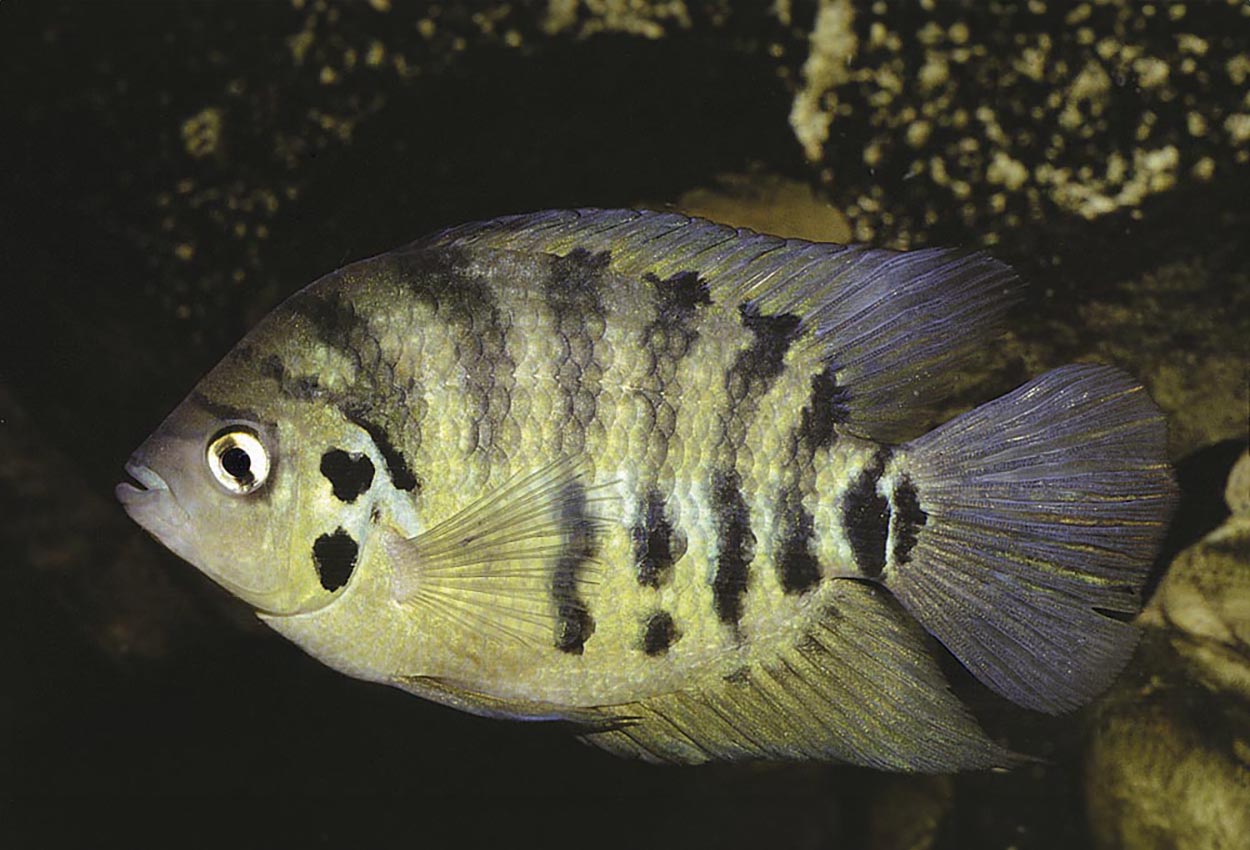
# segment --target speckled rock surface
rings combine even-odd
[[[168,796],[317,797],[352,821],[343,827],[315,818],[275,829],[219,803],[195,821],[315,843],[388,842],[419,832],[426,843],[517,845],[556,829],[597,846],[1084,848],[1093,842],[1083,818],[1079,721],[1023,715],[956,681],[1004,742],[1047,761],[1020,771],[933,781],[814,766],[659,772],[584,749],[559,730],[487,722],[341,678],[255,626],[248,615],[127,522],[110,497],[127,453],[256,319],[286,295],[329,270],[446,224],[549,206],[668,204],[772,230],[901,246],[932,242],[988,247],[1020,267],[1030,286],[1008,336],[969,371],[965,407],[1071,359],[1112,361],[1139,375],[1173,420],[1172,448],[1187,489],[1172,554],[1204,534],[1212,470],[1193,459],[1219,440],[1245,437],[1250,171],[1240,116],[1248,111],[1243,8],[1230,2],[1159,4],[1135,17],[1132,4],[784,2],[762,4],[572,0],[529,3],[261,2],[0,1],[0,78],[17,84],[0,87],[0,258],[0,453],[0,538],[5,660],[17,679],[1,691],[0,805],[20,800],[23,817],[73,794],[79,818],[53,817],[61,831],[95,823],[84,814],[104,793],[167,810]],[[358,816],[358,797],[399,797],[399,822]],[[59,832],[42,830],[39,844],[56,847]],[[0,816],[0,839],[22,822]]]
[[[1232,514],[1220,527],[1177,556],[1140,620],[1148,631],[1125,679],[1098,707],[1086,759],[1086,793],[1097,846],[1111,850],[1232,850],[1243,847],[1250,832],[1250,513],[1246,509],[1250,456],[1244,452],[1229,478],[1226,499]]]
[[[1250,10],[1238,0],[1204,3],[1076,2],[922,2],[915,4],[830,0],[819,4],[790,121],[810,161],[830,164],[829,181],[851,195],[857,238],[926,238],[959,222],[980,232],[983,244],[999,243],[1005,233],[1073,217],[1090,222],[1122,211],[1137,217],[1146,199],[1191,184],[1224,179],[1250,162],[1250,60],[1246,40],[1235,35],[1250,23]]]

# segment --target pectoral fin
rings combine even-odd
[[[600,488],[589,487],[576,460],[562,459],[532,473],[517,476],[416,537],[406,538],[396,533],[385,534],[383,542],[393,571],[392,596],[399,602],[421,606],[489,639],[522,642],[536,646],[578,646],[593,628],[586,602],[597,584],[602,567],[595,557],[603,522],[593,507],[604,499]]]

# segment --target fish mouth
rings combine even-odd
[[[132,457],[123,468],[131,480],[118,483],[114,489],[115,496],[131,518],[162,540],[179,532],[189,521],[189,517],[163,477],[148,466]]]
[[[169,486],[161,476],[149,467],[131,459],[125,465],[124,469],[131,480],[117,484],[114,490],[115,497],[124,505],[128,507],[156,497],[161,492],[169,492]]]

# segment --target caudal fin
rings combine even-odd
[[[1136,642],[1136,629],[1125,621],[1138,611],[1142,587],[1173,510],[1177,489],[1167,460],[1165,419],[1139,384],[1116,368],[1075,364],[1057,369],[1000,398],[955,419],[898,450],[889,475],[908,495],[913,520],[896,541],[881,578],[908,610],[984,683],[1020,705],[1049,713],[1071,709],[1103,690],[1126,662]]]

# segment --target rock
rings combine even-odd
[[[1124,681],[1095,709],[1092,740],[1086,756],[1086,796],[1093,833],[1103,850],[1200,850],[1245,848],[1250,831],[1250,513],[1246,509],[1246,485],[1250,456],[1244,453],[1229,478],[1227,500],[1234,513],[1225,523],[1176,557],[1139,621],[1148,631]]]
[[[825,0],[813,20],[789,121],[809,160],[825,167],[841,198],[853,206],[856,238],[914,240],[935,232],[973,231],[987,244],[1019,239],[1039,223],[1086,223],[1123,213],[1136,218],[1150,198],[1241,172],[1250,158],[1250,116],[1242,99],[1250,66],[1243,42],[1224,37],[1231,29],[1245,26],[1245,7],[1235,3],[1142,5],[1130,0],[1070,3],[983,3],[972,0],[914,5]]]

